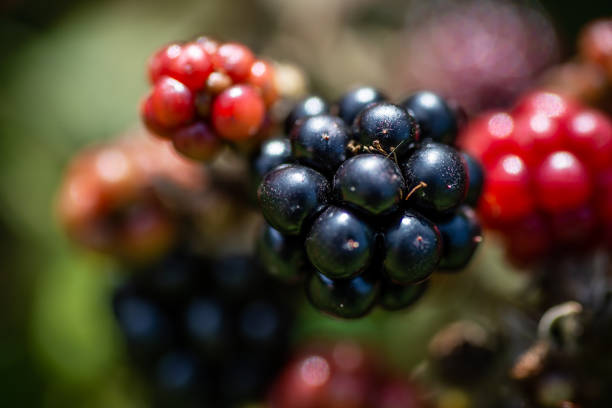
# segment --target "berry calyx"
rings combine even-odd
[[[260,129],[263,123],[265,114],[265,106],[262,98],[258,92],[252,87],[247,85],[235,85],[225,90],[215,98],[212,107],[211,116],[211,120],[216,131],[220,137],[232,141],[237,141],[244,140],[255,135]]]

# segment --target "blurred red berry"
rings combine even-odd
[[[611,167],[597,175],[596,186],[596,197],[595,203],[599,217],[608,226],[612,227],[612,165]]]
[[[552,233],[555,243],[561,246],[571,246],[574,248],[583,248],[587,247],[596,239],[597,221],[597,215],[590,206],[586,205],[585,206],[575,209],[551,215],[550,224]]]
[[[534,204],[530,189],[530,176],[527,167],[522,159],[515,155],[505,155],[496,164],[489,169],[485,183],[485,189],[480,204],[480,209],[484,219],[488,223],[492,225],[499,225],[519,219],[528,215],[534,210]]]
[[[556,118],[563,122],[576,108],[575,103],[567,98],[555,93],[542,91],[536,91],[521,98],[511,113],[515,116],[526,115],[537,113],[540,113],[552,118]]]
[[[552,247],[552,233],[546,219],[537,213],[533,213],[513,223],[502,230],[507,247],[508,255],[511,261],[517,265],[524,266],[546,255]]]
[[[172,137],[172,141],[175,148],[178,152],[194,160],[205,161],[213,158],[222,146],[221,141],[208,125],[202,122],[197,122],[177,130]]]
[[[193,91],[196,91],[204,86],[208,77],[213,71],[213,66],[212,59],[202,46],[197,43],[187,43],[182,46],[177,57],[170,60],[166,69],[162,71],[162,74],[174,78],[186,86]]]
[[[534,173],[535,196],[539,207],[547,211],[556,212],[571,210],[586,204],[590,198],[592,189],[592,183],[588,171],[581,161],[571,153],[567,151],[557,151],[546,157]]]
[[[166,128],[170,128],[182,125],[188,123],[194,118],[195,112],[194,98],[192,92],[182,83],[170,77],[163,77],[158,80],[153,88],[151,95],[151,104],[153,116],[160,125]]]
[[[141,101],[140,111],[140,115],[145,126],[152,134],[165,138],[170,138],[171,136],[170,129],[167,128],[161,125],[158,120],[153,109],[152,98],[151,94]]]
[[[251,67],[255,61],[255,57],[249,48],[241,44],[235,43],[225,43],[218,48],[216,54],[216,64],[235,82],[242,82],[249,78]]]
[[[159,78],[165,75],[169,65],[174,60],[181,54],[181,44],[172,43],[163,47],[151,56],[148,62],[148,74],[150,83],[155,84]]]
[[[520,146],[514,136],[515,121],[509,114],[502,112],[497,112],[484,115],[469,126],[462,138],[462,144],[464,149],[480,159],[488,167],[495,164],[501,156],[509,154],[522,154]]]
[[[594,110],[589,109],[585,109],[572,116],[568,122],[567,139],[568,149],[578,156],[588,167],[594,171],[600,171],[612,166],[612,122],[604,115]]]
[[[537,165],[549,152],[559,150],[563,148],[564,136],[564,129],[560,124],[558,119],[547,115],[541,112],[531,112],[516,119],[515,124],[514,136],[521,148],[522,156],[529,166]]]
[[[279,96],[276,88],[274,67],[266,61],[258,60],[251,67],[249,76],[247,82],[260,90],[265,104],[269,106],[275,102]]]
[[[588,60],[604,67],[607,68],[608,72],[612,74],[612,20],[608,19],[593,22],[584,29],[580,37],[579,44],[579,48],[582,55]]]
[[[213,102],[211,117],[212,122],[216,131],[222,138],[233,141],[238,141],[246,139],[253,136],[259,131],[265,116],[265,106],[262,98],[258,92],[252,87],[248,85],[236,85],[227,89],[217,96]]]

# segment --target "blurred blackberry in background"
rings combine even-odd
[[[204,406],[229,407],[239,403],[258,400],[263,396],[270,380],[275,377],[284,362],[289,345],[289,334],[293,323],[295,296],[286,286],[277,282],[262,272],[256,260],[248,256],[234,255],[216,259],[210,259],[184,252],[175,252],[157,264],[131,271],[129,276],[115,290],[113,296],[113,311],[133,362],[150,383],[156,407],[187,407]]]
[[[443,98],[431,92],[420,92],[408,98],[405,103],[410,109],[388,102],[381,92],[370,87],[352,89],[330,108],[319,97],[310,97],[297,104],[286,123],[294,123],[286,139],[275,139],[267,142],[252,162],[259,183],[258,200],[266,222],[259,239],[258,249],[264,265],[272,274],[291,280],[307,275],[306,291],[311,302],[315,307],[334,316],[352,318],[363,316],[377,303],[391,310],[401,309],[415,302],[427,288],[426,281],[437,267],[453,270],[466,266],[482,238],[477,218],[466,206],[477,202],[484,180],[482,168],[474,158],[463,156],[452,146],[459,126],[454,112]],[[340,116],[333,116],[327,112],[338,112]]]

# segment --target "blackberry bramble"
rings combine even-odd
[[[270,62],[258,59],[247,46],[237,43],[220,43],[209,38],[201,37],[194,41],[167,45],[153,55],[148,62],[148,74],[152,89],[141,105],[141,115],[144,123],[152,133],[172,141],[176,150],[194,160],[206,161],[214,158],[224,143],[244,144],[261,137],[266,131],[270,116],[270,108],[279,98],[275,68]]]
[[[425,291],[428,280],[436,268],[459,269],[467,265],[481,239],[478,221],[468,206],[478,201],[484,177],[479,164],[475,159],[459,152],[451,145],[436,142],[440,140],[451,143],[455,139],[457,123],[452,110],[442,98],[432,93],[417,93],[400,106],[389,102],[381,92],[367,86],[347,92],[331,109],[320,97],[312,96],[297,104],[286,123],[292,125],[287,139],[272,139],[263,145],[260,155],[253,160],[253,168],[259,180],[258,199],[266,222],[259,239],[259,253],[266,267],[274,274],[290,280],[305,274],[307,295],[315,307],[334,316],[353,318],[365,315],[377,304],[389,310],[401,309],[415,302]],[[423,94],[431,101],[419,102]],[[328,112],[338,112],[340,116],[333,116]],[[404,109],[406,104],[415,109]]]
[[[191,407],[198,406],[232,407],[236,404],[260,400],[284,363],[289,344],[289,332],[292,324],[293,312],[290,290],[263,274],[251,257],[235,255],[216,259],[208,259],[190,253],[174,253],[156,264],[137,270],[114,291],[113,306],[115,316],[133,362],[152,386],[155,406]]]

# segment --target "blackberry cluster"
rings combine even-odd
[[[155,407],[198,407],[202,406],[229,407],[241,402],[253,401],[262,397],[268,385],[282,365],[289,345],[288,333],[292,324],[294,311],[287,288],[262,273],[253,258],[245,256],[233,256],[212,260],[184,252],[171,255],[162,262],[142,270],[137,270],[115,290],[113,297],[114,313],[134,363],[149,381],[154,391]]]
[[[492,229],[500,232],[507,244],[509,259],[520,265],[529,264],[563,252],[589,250],[611,241],[609,232],[612,225],[612,121],[602,112],[588,107],[555,93],[539,91],[527,95],[519,101],[512,111],[490,113],[475,119],[462,135],[462,145],[470,152],[481,159],[487,171],[487,180],[479,209],[485,224]]]
[[[186,194],[197,194],[206,186],[206,175],[199,167],[179,156],[163,142],[136,133],[127,138],[123,138],[82,151],[72,161],[68,167],[58,193],[57,210],[60,221],[72,239],[85,247],[124,259],[143,261],[164,253],[173,246],[177,236],[177,214],[168,207],[168,194],[158,187],[163,185]]]
[[[148,65],[149,80],[153,87],[141,106],[141,116],[148,129],[157,135],[171,140],[176,150],[190,158],[203,161],[213,159],[225,142],[245,143],[256,138],[265,132],[267,124],[270,120],[269,109],[278,99],[275,70],[271,63],[257,58],[249,48],[239,43],[221,43],[206,37],[200,37],[194,41],[181,44],[175,43],[165,46],[152,56]]]
[[[389,310],[401,309],[415,302],[426,291],[428,279],[436,268],[450,270],[462,269],[469,261],[481,239],[479,223],[470,207],[478,198],[484,177],[478,162],[452,147],[459,126],[456,112],[439,96],[430,92],[417,92],[398,105],[389,102],[381,92],[371,87],[362,87],[347,93],[332,107],[319,97],[312,96],[297,104],[287,119],[286,126],[290,139],[273,139],[263,145],[261,154],[253,162],[254,173],[262,179],[258,191],[258,199],[266,222],[259,243],[259,252],[264,263],[272,274],[291,279],[304,272],[308,274],[306,286],[309,299],[316,308],[338,317],[351,318],[363,316],[377,303]]]

